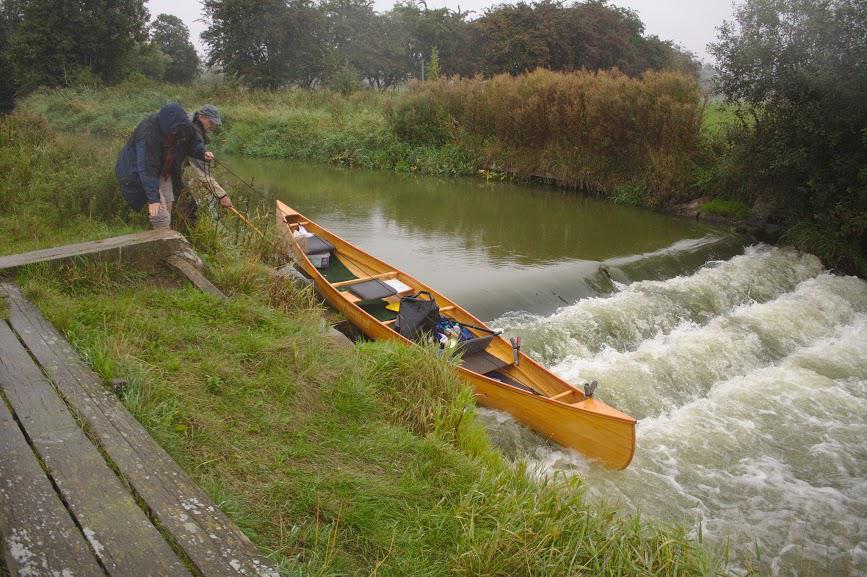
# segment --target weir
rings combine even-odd
[[[760,245],[733,259],[708,265],[692,275],[626,285],[609,298],[584,299],[547,316],[513,313],[493,323],[507,332],[526,335],[525,346],[560,376],[574,383],[596,378],[602,385],[598,395],[639,417],[636,456],[629,470],[612,475],[523,431],[504,415],[487,413],[488,431],[511,455],[529,460],[543,476],[558,471],[586,476],[589,494],[665,520],[693,519],[705,539],[720,544],[729,540],[736,554],[735,568],[755,567],[755,546],[761,553],[760,571],[780,575],[797,575],[805,566],[818,575],[861,574],[867,567],[859,548],[865,537],[862,484],[867,475],[867,310],[867,281],[827,273],[813,256]]]

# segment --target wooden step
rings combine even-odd
[[[91,549],[55,490],[5,403],[0,399],[0,505],[0,534],[3,544],[2,556],[12,575],[59,575],[66,574],[87,577],[105,577]]]
[[[149,577],[155,574],[176,577],[190,577],[188,571],[106,463],[98,450],[84,434],[60,397],[5,322],[0,322],[0,385],[10,405],[59,491],[103,565],[111,575],[134,577]]]
[[[31,354],[49,375],[68,404],[86,424],[89,432],[162,527],[171,534],[177,545],[204,577],[278,577],[278,572],[271,562],[259,553],[255,546],[152,438],[77,354],[63,337],[21,293],[14,283],[0,283],[0,294],[7,297],[9,323]]]

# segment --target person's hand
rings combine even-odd
[[[219,204],[224,208],[233,208],[233,204],[230,198],[226,195],[219,199]]]
[[[210,151],[205,151],[203,156],[204,160],[209,162],[214,160],[214,156],[212,152]]]
[[[153,218],[157,216],[159,212],[160,206],[161,206],[159,202],[155,202],[157,203],[149,203],[148,205],[148,209],[149,217]]]

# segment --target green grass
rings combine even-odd
[[[214,145],[220,152],[259,157],[280,158],[374,169],[442,175],[468,175],[491,171],[523,178],[544,178],[605,196],[618,186],[642,179],[648,183],[647,206],[656,206],[687,194],[688,159],[697,152],[692,142],[697,136],[699,103],[677,93],[659,100],[652,114],[629,109],[641,105],[624,94],[623,80],[615,81],[602,74],[593,84],[598,111],[588,116],[589,125],[578,135],[551,112],[543,123],[525,115],[519,123],[505,122],[514,116],[514,102],[527,102],[508,87],[495,91],[487,105],[500,111],[494,126],[509,124],[508,136],[469,130],[478,115],[471,104],[460,119],[446,115],[426,124],[411,111],[428,108],[428,103],[410,91],[398,92],[359,91],[349,95],[291,88],[274,91],[247,91],[229,84],[158,85],[140,79],[109,88],[74,88],[35,93],[18,104],[21,108],[47,117],[52,127],[118,137],[129,134],[139,121],[170,100],[176,100],[191,111],[208,101],[220,107],[225,125],[214,137]],[[665,81],[634,81],[648,93],[639,101],[648,107],[657,92],[667,90]],[[545,133],[557,128],[559,135],[541,144],[525,141],[528,132]],[[548,109],[547,96],[530,100],[539,114]],[[561,86],[561,96],[551,102],[574,99],[573,90]],[[669,122],[646,127],[632,126],[640,119]],[[615,132],[624,143],[637,147],[633,152],[612,140]],[[605,113],[611,108],[606,99],[613,101],[620,116]],[[529,79],[527,89],[546,92]],[[465,102],[457,93],[450,99],[454,103]],[[667,137],[663,126],[678,133]]]
[[[273,255],[267,244],[205,217],[190,235],[206,263],[208,274],[231,298],[223,302],[196,290],[167,273],[153,276],[116,265],[74,263],[63,266],[30,266],[17,276],[25,291],[103,379],[124,378],[129,384],[122,397],[125,405],[251,539],[280,565],[282,575],[485,575],[496,576],[565,575],[718,575],[725,559],[706,551],[677,527],[663,526],[584,498],[581,479],[559,477],[541,482],[494,450],[476,418],[472,393],[459,383],[447,360],[426,350],[379,342],[339,349],[322,333],[323,316],[311,293],[272,277],[267,270]],[[105,183],[112,169],[97,140],[54,133],[30,115],[20,113],[1,121],[0,162],[12,177],[0,190],[15,212],[3,227],[22,219],[30,225],[0,239],[3,252],[48,246],[69,239],[83,240],[144,226],[142,216],[125,213],[112,186],[87,187],[86,183]]]
[[[735,200],[714,199],[701,205],[699,211],[704,214],[720,215],[733,221],[742,220],[748,216],[749,211],[749,207],[743,203]]]
[[[457,379],[448,361],[425,349],[375,342],[344,350],[329,343],[318,327],[318,311],[311,308],[286,317],[267,305],[267,293],[240,291],[226,304],[186,286],[154,288],[153,280],[126,270],[71,266],[60,270],[35,267],[19,277],[26,291],[104,380],[123,378],[130,382],[122,400],[158,441],[210,493],[255,542],[285,567],[284,575],[552,575],[583,573],[597,575],[713,575],[719,569],[714,560],[691,543],[682,530],[662,527],[603,505],[584,502],[581,480],[560,478],[538,483],[520,466],[511,468],[491,446],[475,418],[472,395]]]
[[[161,85],[140,80],[105,89],[80,88],[38,92],[21,102],[19,107],[47,118],[53,128],[70,131],[85,131],[112,137],[126,137],[141,120],[171,100],[179,101],[189,112],[210,101],[221,109],[225,128],[214,135],[214,145],[222,152],[252,156],[332,163],[365,168],[452,175],[475,173],[479,161],[468,151],[456,145],[439,146],[413,145],[400,141],[389,125],[385,112],[391,101],[399,97],[394,93],[364,91],[345,96],[337,93],[292,89],[273,91],[245,91],[227,84],[215,86],[200,83],[189,86]]]
[[[724,132],[727,126],[738,121],[736,113],[737,106],[720,102],[709,102],[704,109],[702,127],[705,132],[711,136],[720,135]]]

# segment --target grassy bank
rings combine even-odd
[[[233,298],[220,302],[168,276],[147,277],[132,269],[79,265],[57,270],[34,266],[18,275],[27,293],[104,379],[122,378],[130,382],[121,399],[151,433],[258,545],[281,564],[283,575],[715,575],[721,572],[720,560],[686,537],[684,530],[625,515],[602,503],[585,501],[580,479],[535,480],[520,466],[510,466],[490,444],[476,420],[471,393],[458,383],[446,360],[424,351],[376,342],[346,349],[335,348],[321,333],[322,314],[308,293],[267,275],[261,244],[242,242],[206,217],[190,235],[206,260],[208,275]],[[34,116],[21,112],[0,121],[0,162],[5,175],[0,193],[5,208],[0,226],[15,233],[0,237],[0,254],[126,232],[142,227],[142,216],[128,213],[110,180],[116,141],[55,132]]]
[[[702,121],[702,107],[697,85],[690,77],[673,73],[648,73],[638,80],[615,72],[557,73],[541,70],[517,78],[506,75],[491,79],[447,80],[417,84],[402,92],[361,91],[349,95],[309,90],[249,91],[228,84],[181,87],[138,81],[104,89],[68,89],[34,94],[22,103],[23,108],[46,116],[54,127],[114,135],[128,134],[139,120],[170,100],[177,100],[191,110],[209,100],[222,109],[226,124],[214,143],[226,152],[259,157],[285,158],[407,172],[454,175],[498,172],[522,178],[539,177],[604,196],[622,194],[625,189],[638,190],[637,205],[658,206],[689,196]]]

